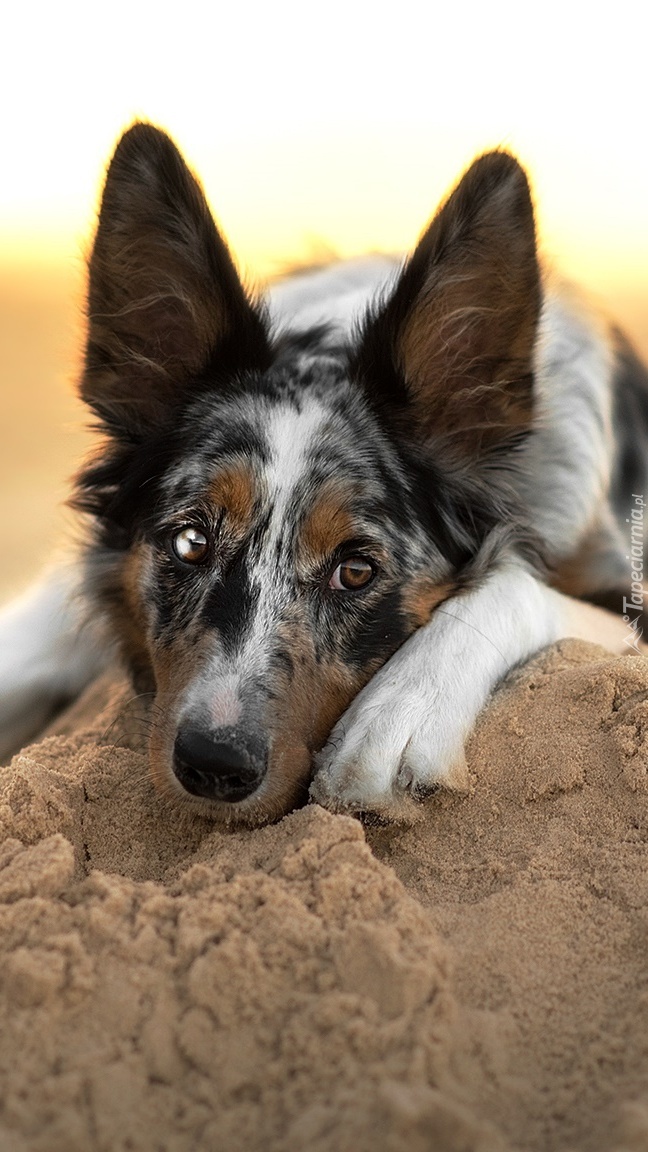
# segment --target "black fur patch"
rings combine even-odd
[[[411,632],[411,628],[402,610],[403,589],[398,587],[391,590],[365,613],[342,652],[342,656],[351,667],[361,669],[373,666],[376,661],[382,662],[399,648]]]
[[[202,618],[207,625],[217,629],[226,653],[230,654],[234,652],[244,636],[246,629],[253,621],[255,608],[259,598],[260,590],[258,584],[250,579],[247,549],[241,547],[228,564],[222,578],[215,583],[202,608]]]

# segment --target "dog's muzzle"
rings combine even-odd
[[[190,794],[217,801],[234,803],[246,799],[257,789],[266,772],[267,750],[252,739],[231,728],[208,733],[187,725],[179,729],[174,748],[173,770],[182,787]]]

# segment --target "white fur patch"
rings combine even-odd
[[[299,274],[274,284],[270,291],[268,301],[272,319],[279,327],[298,332],[323,324],[333,326],[332,339],[350,335],[356,322],[376,295],[394,282],[402,262],[387,256],[375,255],[337,263],[318,271]]]
[[[212,699],[210,719],[214,728],[233,727],[238,724],[242,716],[242,706],[236,685],[227,683],[214,686]]]
[[[613,450],[611,399],[612,353],[606,334],[594,316],[587,314],[574,295],[563,290],[559,293],[547,292],[543,306],[536,356],[536,409],[532,434],[520,452],[517,471],[513,481],[520,492],[531,523],[547,546],[553,558],[559,560],[571,554],[606,504]]]
[[[269,416],[265,428],[270,458],[262,476],[271,508],[271,516],[257,560],[250,566],[250,579],[261,590],[245,641],[236,657],[237,666],[249,673],[251,666],[258,672],[264,667],[267,650],[267,640],[275,621],[288,576],[282,569],[282,563],[290,563],[282,546],[286,532],[292,533],[293,526],[288,516],[291,499],[300,481],[307,475],[311,448],[321,434],[327,415],[326,409],[314,398],[305,402],[299,412],[289,403],[273,409]]]
[[[178,724],[189,720],[193,717],[199,717],[202,723],[206,718],[214,729],[236,726],[240,722],[243,711],[240,693],[241,679],[236,673],[224,670],[222,654],[219,652],[200,675],[189,684],[180,708]]]
[[[265,428],[265,432],[270,452],[270,461],[264,472],[264,479],[268,488],[268,494],[273,506],[273,526],[275,534],[280,531],[290,497],[303,474],[308,463],[310,449],[317,438],[327,417],[327,411],[320,402],[313,398],[305,401],[300,412],[288,403],[271,409]]]
[[[112,648],[83,617],[81,595],[82,572],[73,565],[62,565],[0,611],[0,762],[5,762],[9,754],[17,750],[40,731],[50,718],[53,709],[67,698],[73,699],[109,662]]]

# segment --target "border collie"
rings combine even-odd
[[[351,261],[279,282],[264,303],[246,293],[200,188],[169,137],[141,122],[125,133],[109,166],[89,270],[87,343],[81,393],[103,433],[101,446],[77,477],[73,505],[90,519],[90,536],[73,568],[59,569],[0,616],[0,731],[5,752],[33,734],[62,699],[76,695],[118,648],[138,693],[151,694],[149,761],[156,788],[228,823],[258,824],[278,818],[309,795],[332,809],[394,811],[404,796],[466,785],[464,744],[493,689],[509,670],[558,638],[580,635],[620,653],[639,631],[643,591],[642,550],[630,536],[633,510],[642,509],[647,485],[648,377],[628,346],[540,273],[529,184],[517,160],[500,150],[477,159],[440,209],[404,266],[383,257]],[[571,597],[614,606],[615,617]],[[87,616],[106,622],[101,633],[80,623]]]

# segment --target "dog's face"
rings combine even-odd
[[[390,299],[370,316],[354,344],[332,350],[320,334],[274,339],[261,310],[248,300],[197,186],[168,138],[141,124],[124,136],[109,171],[90,269],[88,350],[82,393],[99,417],[108,437],[101,453],[80,475],[76,504],[95,515],[97,531],[89,556],[90,581],[113,622],[138,686],[155,692],[150,750],[155,783],[227,821],[258,823],[280,816],[306,796],[312,758],[351,699],[398,647],[476,570],[481,547],[506,510],[501,493],[484,483],[484,466],[506,453],[530,425],[531,361],[539,298],[532,215],[525,178],[511,157],[500,155],[478,161],[427,232]]]
[[[315,356],[310,363],[252,378],[235,399],[221,401],[209,395],[188,409],[178,430],[180,441],[192,449],[172,461],[159,478],[154,508],[124,562],[126,588],[136,615],[135,638],[143,640],[155,675],[157,704],[151,751],[155,778],[222,806],[224,815],[253,818],[283,813],[306,793],[312,756],[358,689],[449,592],[450,565],[417,522],[404,474],[391,447],[332,362]]]

